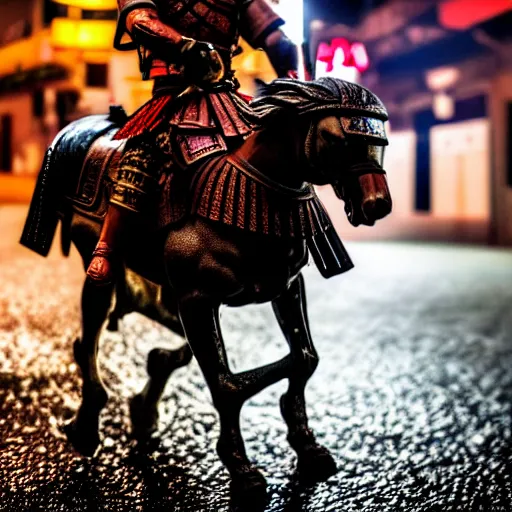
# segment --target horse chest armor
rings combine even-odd
[[[242,4],[242,0],[186,0],[172,1],[160,0],[156,2],[161,20],[185,36],[209,42],[224,49],[229,50],[238,43],[240,11]]]
[[[170,203],[160,210],[166,213],[160,220],[162,227],[179,221],[187,214],[194,215],[254,234],[283,238],[293,238],[303,240],[327,230],[330,225],[330,221],[312,186],[297,193],[286,194],[276,190],[256,176],[252,175],[241,161],[233,156],[222,155],[214,158],[199,167],[194,173],[190,184],[185,184],[191,192],[185,192],[179,185],[179,176],[170,176],[164,187],[163,197]]]

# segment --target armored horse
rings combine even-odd
[[[160,206],[154,210],[157,221],[143,220],[126,243],[123,274],[115,284],[98,287],[85,280],[82,295],[82,336],[74,344],[74,355],[82,375],[82,402],[76,415],[65,431],[78,452],[91,456],[99,446],[99,415],[109,398],[97,366],[99,336],[116,294],[117,300],[110,327],[126,312],[139,311],[168,327],[187,341],[178,350],[154,349],[148,356],[149,380],[143,391],[132,399],[130,408],[133,431],[140,439],[154,431],[158,421],[158,402],[171,373],[195,357],[202,371],[221,421],[217,452],[230,473],[233,500],[243,500],[254,508],[265,501],[267,481],[247,456],[240,430],[240,411],[245,401],[266,387],[284,378],[290,383],[279,404],[288,429],[288,441],[297,454],[297,473],[306,481],[324,480],[336,472],[336,464],[329,451],[318,443],[308,424],[304,388],[320,362],[309,330],[304,282],[301,272],[311,253],[324,278],[350,270],[351,262],[312,186],[331,185],[344,204],[348,219],[354,225],[371,225],[391,212],[391,199],[382,165],[387,114],[382,102],[364,87],[328,77],[314,82],[280,79],[268,84],[251,106],[255,130],[239,147],[206,156],[191,168],[173,172],[162,186]],[[48,151],[37,183],[21,243],[43,255],[48,254],[59,220],[63,253],[68,255],[71,242],[77,247],[86,269],[99,235],[116,160],[122,149],[111,140],[124,121],[123,111],[113,109],[109,116],[92,116],[73,122],[58,135]],[[270,302],[291,352],[275,363],[240,373],[233,373],[228,364],[219,319],[220,307]]]

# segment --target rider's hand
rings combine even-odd
[[[224,77],[224,65],[221,56],[212,44],[187,38],[183,38],[183,45],[181,49],[181,56],[183,64],[185,77],[189,82],[196,85],[211,84],[218,82]]]

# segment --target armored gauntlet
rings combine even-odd
[[[221,57],[216,49],[209,43],[186,38],[183,38],[184,42],[181,52],[181,62],[183,66],[185,78],[188,82],[198,85],[213,83],[220,81],[224,75],[224,65]]]

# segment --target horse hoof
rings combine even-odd
[[[231,497],[230,512],[263,512],[268,504],[267,487],[266,481],[262,474],[256,469],[232,479],[231,487]]]
[[[338,472],[335,460],[326,448],[318,444],[314,444],[309,446],[304,447],[303,451],[299,454],[297,467],[297,471],[300,482],[304,484],[312,484],[324,481]]]
[[[132,427],[132,434],[135,439],[140,440],[146,440],[157,430],[158,424],[158,411],[148,411],[144,404],[144,398],[141,394],[137,394],[130,400],[130,416]]]
[[[67,437],[68,440],[76,451],[80,454],[87,457],[93,457],[100,445],[100,440],[98,432],[90,429],[84,430],[78,428],[75,420],[73,419],[62,427],[62,429]]]

